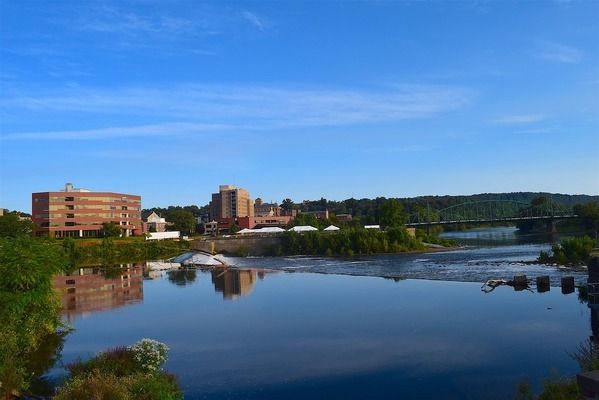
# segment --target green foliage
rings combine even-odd
[[[587,236],[563,239],[560,243],[553,244],[552,249],[552,256],[545,252],[541,252],[537,260],[539,263],[554,263],[562,265],[583,265],[589,262],[591,250],[596,244],[595,240]]]
[[[106,222],[102,224],[101,236],[108,238],[113,237],[120,237],[122,233],[121,227],[113,222]]]
[[[541,251],[537,260],[538,260],[538,262],[543,264],[547,264],[551,263],[551,257],[548,252],[542,251]]]
[[[292,255],[325,255],[352,256],[356,254],[366,254],[396,252],[403,252],[411,250],[423,249],[424,247],[420,241],[408,234],[407,230],[401,226],[384,231],[361,229],[344,229],[333,234],[324,232],[306,232],[302,234],[295,232],[286,232],[282,237],[281,253]]]
[[[0,217],[0,237],[16,237],[26,235],[31,235],[33,227],[33,223],[28,219],[21,219],[18,212],[9,212]]]
[[[398,200],[394,199],[388,199],[380,208],[380,215],[379,219],[380,223],[383,227],[397,227],[403,225],[405,222],[405,216],[402,204]]]
[[[72,376],[77,376],[91,373],[95,370],[120,377],[125,376],[139,372],[143,372],[141,368],[134,358],[134,353],[130,351],[127,347],[117,347],[101,353],[96,356],[86,361],[79,360],[65,366]]]
[[[295,206],[293,201],[291,199],[287,198],[283,200],[280,207],[285,211],[289,212],[294,209]]]
[[[596,234],[599,229],[599,205],[595,202],[591,202],[584,204],[579,204],[574,206],[574,213],[580,217],[584,229],[590,232],[594,232]]]
[[[522,383],[518,386],[515,398],[517,400],[579,400],[581,395],[575,378],[554,378],[544,382],[542,390],[539,396],[534,396],[532,389],[528,383]]]
[[[54,400],[103,399],[110,400],[114,399],[133,400],[176,400],[184,398],[175,376],[165,373],[160,370],[167,357],[168,348],[165,344],[149,339],[143,339],[131,347],[120,347],[99,354],[95,357],[84,362],[80,361],[66,366],[71,374],[70,378],[60,390]]]
[[[59,391],[53,400],[86,400],[90,399],[107,400],[130,400],[128,387],[124,385],[122,381],[117,376],[109,374],[104,374],[98,371],[93,371],[92,373],[77,376],[70,380]]]
[[[195,232],[196,222],[196,218],[192,212],[182,209],[170,209],[165,212],[165,219],[172,224],[166,227],[172,231],[180,231],[182,234],[187,235],[193,234]]]
[[[538,400],[579,400],[581,395],[575,378],[560,378],[546,381],[543,386],[543,389],[540,395],[538,396]]]
[[[61,247],[53,242],[24,236],[17,238],[0,238],[0,394],[5,394],[15,390],[23,390],[28,387],[35,368],[31,361],[39,358],[39,350],[50,337],[55,334],[60,325],[59,312],[60,305],[51,284],[53,275],[59,272],[68,264]],[[51,345],[46,353],[50,357],[55,357]],[[60,341],[53,347],[54,351],[60,346]]]
[[[72,260],[71,265],[94,265],[101,264],[106,267],[117,264],[167,258],[175,256],[190,248],[188,241],[156,241],[134,240],[114,240],[111,238],[104,238],[98,245],[97,242],[89,243],[78,241],[72,243],[63,241],[63,247],[69,260]]]

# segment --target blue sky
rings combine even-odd
[[[117,191],[142,195],[144,207],[206,203],[219,184],[237,184],[266,200],[366,197],[518,191],[599,194],[599,1],[346,2],[288,1],[271,2],[121,1],[0,1],[0,207],[29,211],[31,192],[57,190],[67,182],[98,191]]]

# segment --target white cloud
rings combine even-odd
[[[551,42],[544,42],[541,47],[541,48],[537,54],[540,58],[553,62],[562,63],[579,63],[582,59],[582,52],[576,48],[557,43]]]
[[[137,120],[147,119],[155,122],[134,127],[114,127],[82,131],[11,133],[3,137],[14,139],[29,139],[45,137],[49,139],[104,138],[120,136],[164,135],[183,126],[189,128],[191,133],[215,128],[248,130],[365,124],[431,117],[437,114],[462,108],[470,102],[474,95],[472,90],[460,87],[434,86],[403,86],[374,91],[337,89],[326,90],[234,85],[198,85],[190,84],[165,88],[126,88],[110,90],[100,90],[75,88],[53,93],[31,93],[26,96],[16,96],[0,100],[0,106],[6,111],[24,111],[32,115],[64,115],[67,119],[74,113],[98,114],[108,119],[132,115]],[[155,123],[158,118],[168,123]]]
[[[527,124],[531,123],[538,122],[545,119],[545,116],[540,114],[522,114],[518,115],[510,115],[499,118],[494,120],[493,122],[501,124],[511,125],[516,124]]]
[[[193,123],[165,123],[151,125],[131,126],[111,127],[95,129],[79,130],[35,132],[13,133],[1,137],[7,140],[83,140],[106,139],[129,137],[176,136],[218,131],[233,128],[228,126]]]
[[[254,26],[262,32],[265,28],[265,23],[264,19],[257,16],[256,14],[246,10],[241,13],[242,16]]]

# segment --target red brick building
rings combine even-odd
[[[245,228],[250,229],[266,227],[283,227],[287,225],[294,218],[291,216],[271,216],[251,217],[241,217],[237,218],[237,223],[240,228]]]
[[[123,236],[142,235],[141,206],[141,197],[137,195],[109,192],[92,192],[88,190],[74,188],[72,184],[67,184],[64,191],[32,193],[32,220],[35,226],[34,231],[37,236],[45,235],[55,237],[96,237],[101,235],[102,224],[112,222],[122,228]]]

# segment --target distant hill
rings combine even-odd
[[[561,204],[569,207],[590,202],[599,203],[599,196],[558,194],[539,192],[514,192],[510,193],[486,193],[470,195],[444,196],[425,196],[397,199],[402,203],[407,214],[414,212],[417,208],[429,207],[433,210],[437,210],[467,202],[494,200],[508,200],[529,203],[534,199],[540,197],[549,197],[552,202]],[[328,209],[332,214],[350,214],[355,217],[360,217],[364,223],[375,223],[378,219],[378,208],[390,199],[383,197],[372,199],[348,199],[340,201],[330,201],[323,199],[312,201],[305,201],[297,205],[301,211],[316,211]]]

